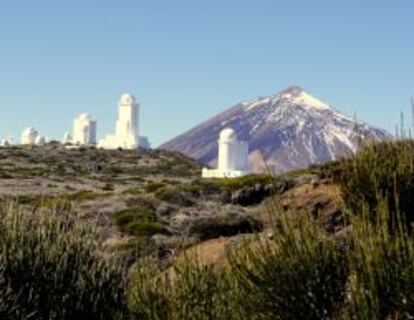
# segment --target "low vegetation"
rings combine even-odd
[[[93,231],[78,223],[69,216],[57,216],[52,213],[46,215],[22,213],[18,207],[12,205],[0,208],[0,319],[112,319],[122,314],[124,301],[123,294],[123,277],[115,262],[108,263],[104,258],[99,256],[96,240],[93,235]]]
[[[356,213],[364,211],[366,205],[374,215],[379,203],[380,199],[386,199],[388,207],[391,213],[402,212],[408,223],[414,222],[414,141],[410,140],[403,140],[394,142],[389,141],[377,144],[370,143],[362,147],[356,156],[350,159],[346,159],[341,162],[341,168],[336,175],[336,179],[340,185],[343,193],[343,197],[347,207]]]
[[[24,212],[15,206],[1,206],[0,211],[0,319],[56,319],[205,320],[280,319],[294,320],[319,319],[342,320],[360,319],[373,320],[414,318],[414,234],[412,230],[414,198],[414,144],[411,140],[364,145],[355,157],[274,179],[266,176],[248,177],[231,181],[207,180],[156,179],[143,182],[138,192],[122,191],[129,206],[119,208],[112,217],[112,223],[129,238],[124,246],[134,246],[137,254],[130,257],[131,267],[125,276],[116,259],[103,252],[93,230],[80,223],[70,207],[64,207],[53,213]],[[315,195],[311,190],[325,190],[327,181],[334,179],[341,189],[341,208],[334,213],[342,215],[339,228],[327,230],[324,226],[323,215],[292,207],[280,197],[267,200],[266,212],[261,205],[245,211],[243,206],[229,204],[222,194],[234,196],[241,190],[248,190],[256,185],[276,185],[283,180],[296,182],[300,186],[289,195],[294,197],[302,194],[313,202]],[[226,240],[225,254],[219,264],[206,261],[197,246],[188,248],[189,238],[208,242],[221,241],[220,237]],[[186,211],[190,217],[184,230],[175,229],[166,223],[169,219],[183,217]],[[212,199],[223,202],[220,212],[209,212]],[[159,252],[170,250],[174,253],[167,258]],[[303,176],[312,177],[310,184]],[[122,190],[136,190],[129,187]]]
[[[250,234],[259,232],[263,230],[263,222],[259,219],[251,215],[244,214],[240,214],[233,212],[222,212],[224,213],[199,218],[192,221],[188,229],[188,235],[195,236],[201,240],[216,239],[214,238],[234,236],[240,234]]]

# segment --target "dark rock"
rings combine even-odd
[[[266,198],[273,194],[272,189],[273,191],[273,186],[265,185],[259,183],[252,186],[246,187],[236,191],[231,194],[231,204],[245,206],[249,206],[259,204]]]

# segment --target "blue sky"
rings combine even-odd
[[[0,2],[0,137],[12,134],[17,140],[23,127],[34,125],[42,134],[58,138],[71,129],[72,119],[81,112],[90,112],[99,122],[99,137],[114,130],[117,98],[124,91],[135,93],[141,103],[142,130],[155,146],[188,129],[209,117],[241,101],[277,93],[291,85],[299,85],[348,114],[358,113],[359,118],[393,132],[401,110],[405,110],[408,119],[410,95],[414,95],[414,1],[410,0],[311,0],[282,1],[276,0],[113,0],[29,1],[18,0]]]

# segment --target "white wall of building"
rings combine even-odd
[[[43,136],[38,135],[35,140],[35,144],[39,146],[44,146],[46,143],[46,138]]]
[[[234,178],[246,175],[250,173],[248,159],[249,146],[247,142],[239,141],[234,130],[230,128],[226,128],[220,133],[220,137],[218,143],[218,169],[210,169],[204,168],[201,175],[205,178]]]
[[[72,140],[72,135],[70,133],[66,132],[63,137],[62,142],[62,144],[68,144],[72,143],[73,139]]]
[[[13,139],[9,137],[2,139],[0,145],[2,147],[9,147],[13,145]]]
[[[34,145],[36,141],[36,139],[39,135],[37,131],[37,130],[32,127],[28,127],[22,132],[21,139],[21,144],[24,145]]]
[[[73,127],[73,132],[72,143],[79,145],[91,145],[96,144],[96,132],[97,130],[96,121],[91,118],[88,114],[82,114],[74,120]]]
[[[140,106],[136,100],[135,96],[127,93],[122,95],[118,103],[118,118],[116,122],[115,134],[108,135],[98,143],[98,147],[105,149],[117,149],[119,148],[133,150],[139,148],[140,146],[145,147],[148,145],[147,138],[139,136],[139,112]],[[140,140],[144,143],[141,146]]]

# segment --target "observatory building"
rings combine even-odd
[[[47,142],[45,137],[40,135],[36,129],[32,127],[28,127],[22,132],[21,139],[21,145],[33,145],[44,146]]]
[[[147,138],[139,136],[139,110],[140,106],[137,102],[135,96],[128,93],[121,95],[118,105],[118,118],[116,124],[115,134],[108,135],[103,139],[99,141],[98,146],[99,148],[108,149],[126,149],[133,150],[140,147],[148,149],[149,145]]]
[[[202,173],[202,178],[234,178],[244,176],[250,174],[248,159],[249,146],[247,142],[239,141],[236,133],[232,128],[227,128],[221,131],[218,143],[218,169],[213,169],[203,168]]]
[[[92,145],[96,144],[96,133],[97,127],[96,122],[89,114],[83,113],[78,117],[74,120],[73,127],[73,136],[72,143],[78,145]]]
[[[38,139],[39,134],[36,129],[35,129],[32,127],[28,127],[22,132],[21,139],[21,144],[24,145],[34,145],[36,142],[37,137]]]
[[[0,145],[2,147],[9,147],[13,145],[13,141],[12,138],[8,137],[3,139],[2,138]]]
[[[62,143],[63,145],[67,144],[71,144],[73,139],[72,138],[71,134],[67,132],[64,135],[63,140],[62,138]]]
[[[39,146],[44,146],[46,143],[46,138],[43,136],[38,135],[35,140],[35,144]]]

